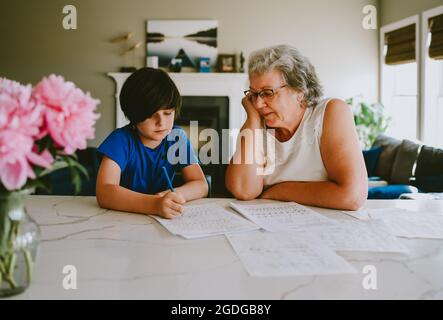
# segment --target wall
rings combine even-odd
[[[44,75],[52,73],[61,74],[102,101],[98,109],[102,116],[97,123],[96,138],[89,145],[97,145],[113,130],[115,121],[114,99],[113,95],[115,88],[114,81],[106,76],[106,72],[115,71],[125,62],[119,54],[119,46],[108,41],[112,38],[127,31],[135,32],[135,40],[145,41],[146,19],[215,19],[219,21],[219,53],[239,53],[243,51],[246,56],[253,50],[270,45],[285,43],[298,47],[314,64],[324,85],[327,95],[345,98],[361,93],[369,100],[375,100],[377,96],[378,58],[377,30],[363,30],[361,23],[364,16],[361,9],[368,4],[378,4],[377,0],[312,0],[308,1],[294,0],[164,0],[160,1],[148,0],[50,0],[40,1],[18,0],[0,0],[0,75],[26,83],[35,83]],[[62,28],[62,7],[68,4],[74,4],[78,11],[78,29],[67,31]],[[140,67],[145,65],[144,50],[140,48],[137,59]]]
[[[395,22],[413,15],[419,14],[427,10],[443,5],[443,0],[380,0],[379,8],[380,16],[380,26],[382,26]]]

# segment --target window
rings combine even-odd
[[[422,41],[423,73],[422,82],[423,94],[422,103],[424,112],[423,123],[423,140],[426,144],[441,148],[443,148],[443,6],[424,12],[422,18],[422,31],[423,43]]]
[[[419,128],[418,85],[418,63],[417,59],[418,55],[418,15],[381,28],[380,46],[381,50],[381,101],[385,108],[387,114],[391,119],[389,126],[387,130],[387,134],[402,139],[415,139],[419,138]]]

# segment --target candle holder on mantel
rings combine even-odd
[[[124,57],[124,66],[120,67],[119,70],[121,72],[131,73],[137,70],[136,63],[136,50],[141,47],[142,43],[143,42],[139,42],[134,44],[129,42],[130,39],[133,38],[133,34],[134,33],[130,32],[114,38],[110,42],[117,43],[123,43],[122,48],[123,47],[121,55]]]
[[[127,65],[133,64],[131,65],[133,66],[125,66],[120,68],[120,71],[123,72],[133,72],[137,70],[136,66],[135,68],[136,62],[136,53],[137,49],[141,47],[142,43],[143,42],[139,42],[129,47],[125,52],[124,50],[123,54],[125,57],[125,61],[128,60],[128,56],[130,61],[131,60]]]

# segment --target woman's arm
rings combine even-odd
[[[231,160],[227,168],[225,179],[227,189],[238,199],[243,200],[250,200],[258,197],[263,192],[263,176],[258,174],[259,170],[263,170],[264,158],[263,143],[253,143],[256,141],[261,141],[263,134],[263,127],[261,118],[259,114],[251,103],[246,97],[241,101],[247,113],[247,118],[238,135],[245,138],[238,139],[237,144],[236,151]],[[256,138],[257,134],[262,136]]]
[[[183,168],[182,173],[184,178],[185,184],[181,186],[173,189],[180,193],[186,201],[207,197],[208,193],[208,185],[203,172],[199,164],[193,164]]]
[[[181,204],[185,202],[180,196],[174,193],[169,193],[163,196],[157,195],[149,195],[136,192],[120,186],[120,178],[121,170],[117,163],[104,155],[98,173],[96,187],[96,197],[99,205],[104,208],[123,211],[146,214],[157,214],[167,218],[171,218],[180,214],[182,210]]]
[[[303,204],[336,209],[355,210],[362,207],[367,197],[367,190],[368,186],[366,169],[360,148],[351,109],[345,102],[334,98],[328,104],[325,111],[322,136],[320,146],[321,155],[327,172],[329,181],[321,182],[286,182],[274,185],[268,189],[262,194],[262,198],[286,201],[293,201]]]

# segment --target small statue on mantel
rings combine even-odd
[[[242,51],[240,54],[240,65],[239,72],[242,73],[244,72],[244,65],[245,59]]]

